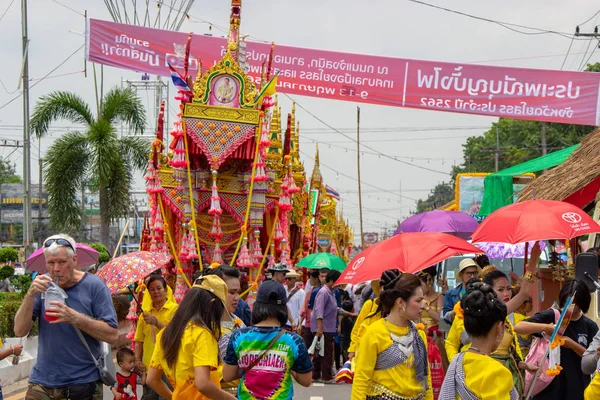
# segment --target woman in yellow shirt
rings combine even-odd
[[[474,399],[515,400],[519,398],[518,392],[514,387],[511,372],[499,362],[493,359],[490,355],[497,350],[504,335],[505,323],[507,312],[506,304],[500,300],[491,286],[483,282],[473,282],[468,285],[465,294],[460,302],[464,315],[463,321],[467,333],[473,340],[468,350],[454,357],[446,374],[438,400]]]
[[[402,274],[392,287],[380,292],[380,305],[386,317],[373,322],[367,329],[360,341],[359,349],[356,359],[356,369],[352,389],[352,400],[403,399],[433,399],[426,343],[426,336],[424,331],[411,322],[420,319],[423,309],[423,292],[420,279],[411,274]]]
[[[221,335],[220,324],[227,300],[227,287],[224,281],[216,275],[210,275],[198,279],[183,299],[171,322],[157,337],[157,342],[148,373],[147,384],[161,396],[172,400],[199,400],[203,399],[232,400],[236,397],[220,389],[220,377],[218,373],[219,357],[218,341]],[[172,393],[162,380],[163,372],[175,389]]]
[[[524,375],[522,370],[526,370],[535,371],[537,367],[526,364],[520,348],[517,336],[514,331],[513,325],[508,316],[504,322],[504,333],[498,347],[491,355],[491,357],[502,363],[505,367],[509,369],[513,377],[513,383],[518,393],[522,396],[524,389]],[[463,351],[469,348],[471,339],[465,329],[464,320],[459,317],[455,319],[446,341],[446,346],[449,357],[453,358],[462,346]],[[483,281],[492,287],[497,296],[507,307],[507,311],[511,311],[514,306],[508,305],[512,297],[512,292],[510,284],[505,274],[497,269],[484,276]]]
[[[380,280],[376,280],[371,283],[373,291],[377,297],[373,300],[369,299],[363,305],[358,315],[351,333],[351,343],[348,349],[349,360],[353,359],[358,349],[359,342],[369,325],[382,318],[381,309],[379,299],[380,291],[393,287],[401,273],[398,269],[390,269],[383,272]]]
[[[151,275],[146,284],[146,289],[142,306],[143,313],[139,319],[137,325],[134,340],[136,344],[135,349],[136,369],[142,374],[149,366],[155,346],[157,334],[170,322],[178,307],[172,295],[169,296],[169,289],[164,278],[159,275]],[[158,395],[146,384],[143,387],[143,398],[154,398],[158,399]]]

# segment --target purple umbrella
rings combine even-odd
[[[87,245],[80,243],[76,243],[78,260],[77,264],[80,269],[98,263],[99,252]],[[43,247],[36,250],[27,260],[27,270],[33,272],[46,273],[47,271],[44,254],[43,253],[44,249]]]
[[[396,234],[402,232],[438,232],[451,234],[465,239],[469,238],[472,233],[478,226],[478,222],[472,217],[462,212],[455,211],[433,210],[435,211],[426,212],[415,215],[404,220],[396,232]]]

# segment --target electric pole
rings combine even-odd
[[[23,234],[23,244],[25,251],[25,259],[31,251],[32,239],[31,202],[31,184],[30,180],[31,176],[30,169],[31,158],[30,153],[30,135],[29,112],[29,87],[28,64],[28,45],[27,8],[27,0],[21,0],[22,10],[22,38],[23,60],[23,72],[22,76],[23,92],[23,162],[24,173],[23,175],[24,189],[24,211]]]
[[[499,168],[499,161],[500,147],[499,134],[498,129],[498,125],[496,125],[496,142],[495,161],[495,172],[498,172]]]
[[[358,191],[359,209],[360,223],[361,245],[363,250],[365,249],[364,242],[363,220],[362,205],[361,179],[360,168],[360,139],[359,135],[360,131],[360,107],[357,106],[357,163],[358,185]]]
[[[541,143],[542,149],[542,155],[546,155],[547,153],[547,140],[546,123],[542,121]]]

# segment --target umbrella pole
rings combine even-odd
[[[129,219],[127,219],[126,223],[121,235],[118,243],[116,247],[114,252],[113,257],[114,259],[117,255],[117,253],[122,243],[125,233],[127,230],[129,223]]]
[[[141,309],[141,306],[135,294],[131,288],[132,287],[128,286],[128,289],[134,300],[140,309]]]

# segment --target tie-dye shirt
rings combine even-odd
[[[238,399],[246,400],[261,399],[293,399],[294,393],[291,371],[301,374],[312,371],[312,363],[303,340],[299,335],[287,331],[277,341],[255,367],[243,375],[238,388]],[[279,332],[281,328],[255,326],[238,330],[233,333],[229,342],[224,362],[230,365],[237,365],[243,371],[264,351],[270,342]]]

